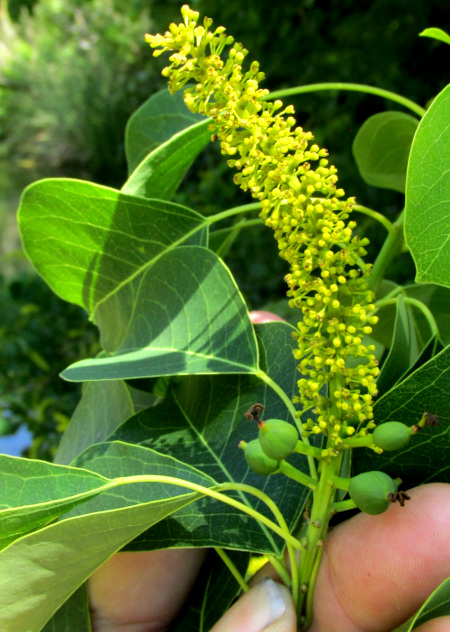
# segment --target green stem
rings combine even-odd
[[[404,212],[403,211],[396,221],[392,226],[392,232],[390,232],[379,253],[372,268],[370,276],[368,280],[368,288],[375,292],[379,284],[383,278],[388,267],[401,248],[403,240],[403,216]]]
[[[312,604],[315,576],[314,572],[317,562],[317,556],[321,554],[321,549],[325,540],[329,522],[332,515],[331,508],[337,488],[330,483],[335,475],[339,475],[342,459],[342,454],[328,463],[322,460],[319,480],[317,488],[313,493],[313,504],[306,534],[307,546],[306,552],[302,556],[299,581],[300,585],[299,601],[297,610],[300,622],[301,615],[305,617],[304,624],[305,629],[311,624],[311,612],[307,610],[308,603]]]
[[[308,445],[302,441],[298,441],[298,442],[295,448],[295,452],[308,456],[312,456],[318,460],[321,460],[322,456],[322,451],[321,449],[308,444]]]
[[[292,578],[288,571],[284,562],[284,560],[280,559],[273,555],[266,555],[267,558],[282,580],[285,585],[290,589],[292,585]]]
[[[339,512],[345,511],[357,508],[357,507],[353,500],[352,499],[348,499],[346,500],[332,503],[331,506],[331,510],[336,513]]]
[[[312,479],[311,477],[296,468],[284,460],[280,461],[279,472],[314,491],[317,487],[317,480]]]
[[[385,98],[398,103],[409,109],[421,117],[425,114],[426,110],[414,102],[402,96],[390,91],[376,87],[362,84],[341,82],[329,82],[325,83],[318,83],[284,89],[272,92],[264,100],[271,100],[282,97],[319,91],[338,90],[361,92],[370,94]]]
[[[297,412],[291,400],[285,392],[268,374],[261,370],[258,370],[255,375],[269,386],[275,391],[285,404],[289,411],[297,427],[301,439],[306,445],[310,445],[308,438],[303,436],[303,430],[302,425],[297,415]],[[313,479],[317,479],[317,470],[314,458],[310,455],[306,455],[307,457],[311,475]]]
[[[374,219],[384,226],[384,227],[390,235],[395,232],[395,229],[393,223],[380,213],[374,210],[359,204],[352,205],[352,210],[359,212],[368,216]]]
[[[249,212],[256,210],[260,210],[261,207],[259,202],[257,203],[251,203],[232,208],[227,210],[211,216],[205,217],[205,224],[210,225],[236,215]]]
[[[415,307],[420,310],[426,319],[430,328],[432,336],[434,337],[439,335],[439,329],[433,314],[430,310],[427,305],[417,299],[408,296],[404,296],[405,303],[409,304]],[[387,298],[381,300],[376,303],[376,311],[380,308],[389,305],[397,305],[397,298]]]
[[[248,585],[235,565],[230,558],[221,547],[214,547],[216,552],[228,568],[233,576],[244,592],[249,592],[249,587]]]
[[[105,486],[105,489],[112,488],[122,485],[140,483],[164,483],[186,488],[203,495],[211,497],[235,508],[252,517],[266,526],[295,548],[301,551],[303,547],[297,539],[290,535],[288,528],[283,516],[275,503],[265,494],[258,489],[245,484],[233,483],[225,483],[217,485],[214,490],[195,483],[174,477],[159,475],[132,475],[134,476],[120,477],[112,480],[110,484]],[[270,508],[279,522],[278,525],[256,510],[233,498],[230,498],[220,491],[243,491],[251,494],[257,497]]]
[[[343,440],[343,445],[348,446],[352,448],[361,447],[368,447],[374,445],[373,437],[372,434],[368,434],[362,437],[348,437]]]

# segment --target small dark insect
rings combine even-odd
[[[259,422],[261,421],[260,416],[260,415],[264,409],[263,405],[259,403],[256,403],[251,406],[249,410],[245,412],[245,417],[250,421],[255,420],[253,421]]]

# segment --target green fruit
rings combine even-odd
[[[409,427],[400,422],[393,421],[391,422],[387,422],[375,428],[373,435],[373,440],[376,445],[386,451],[391,451],[399,449],[407,445],[411,436],[411,431]]]
[[[247,443],[243,441],[238,445],[244,450],[244,455],[247,463],[251,470],[260,475],[268,475],[273,473],[279,469],[279,462],[270,458],[263,452],[258,439],[255,439]]]
[[[348,492],[351,498],[355,503],[359,509],[366,513],[373,515],[382,513],[388,508],[392,501],[388,497],[389,494],[395,494],[397,491],[397,484],[391,477],[384,473],[379,471],[364,472],[350,479]]]
[[[264,452],[269,457],[276,460],[281,460],[286,458],[293,453],[299,438],[297,430],[294,426],[285,421],[277,419],[273,419],[259,423],[259,441]]]

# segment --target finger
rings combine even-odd
[[[266,577],[242,597],[228,610],[210,632],[267,632],[296,632],[296,618],[293,603],[289,591],[283,586]]]
[[[155,632],[165,629],[178,613],[186,599],[205,557],[205,551],[200,549],[171,549],[148,552],[123,552],[115,555],[96,571],[89,581],[89,588],[94,632],[119,632],[127,630],[133,625],[133,632],[150,629]]]
[[[450,632],[450,616],[442,616],[429,621],[422,625],[416,628],[414,628],[414,632]]]
[[[310,632],[383,632],[390,630],[409,618],[421,605],[429,595],[450,573],[450,550],[448,546],[450,518],[450,485],[440,484],[430,484],[413,489],[410,493],[411,499],[404,508],[394,505],[381,515],[373,516],[360,514],[341,524],[332,531],[326,543],[322,563],[318,574],[314,598],[314,619]]]
[[[253,311],[249,312],[250,319],[254,324],[258,324],[277,321],[283,321],[283,318],[271,312],[262,310]]]

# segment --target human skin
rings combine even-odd
[[[379,516],[360,514],[342,523],[331,531],[327,539],[314,595],[314,619],[309,632],[388,632],[410,617],[437,586],[450,575],[450,484],[429,484],[410,490],[411,499],[403,508],[396,504]],[[128,552],[115,554],[90,578],[90,592],[93,632],[164,632],[183,606],[206,555],[204,549],[176,549],[134,553]],[[269,599],[263,589],[253,588],[230,609],[210,632],[297,632],[296,619],[292,601],[286,588],[280,585],[279,590],[286,612],[266,628],[261,615]],[[450,617],[442,617],[416,628],[415,632],[450,632]],[[253,323],[280,319],[266,312],[252,313]],[[278,579],[269,565],[258,574],[258,581],[268,576]]]

